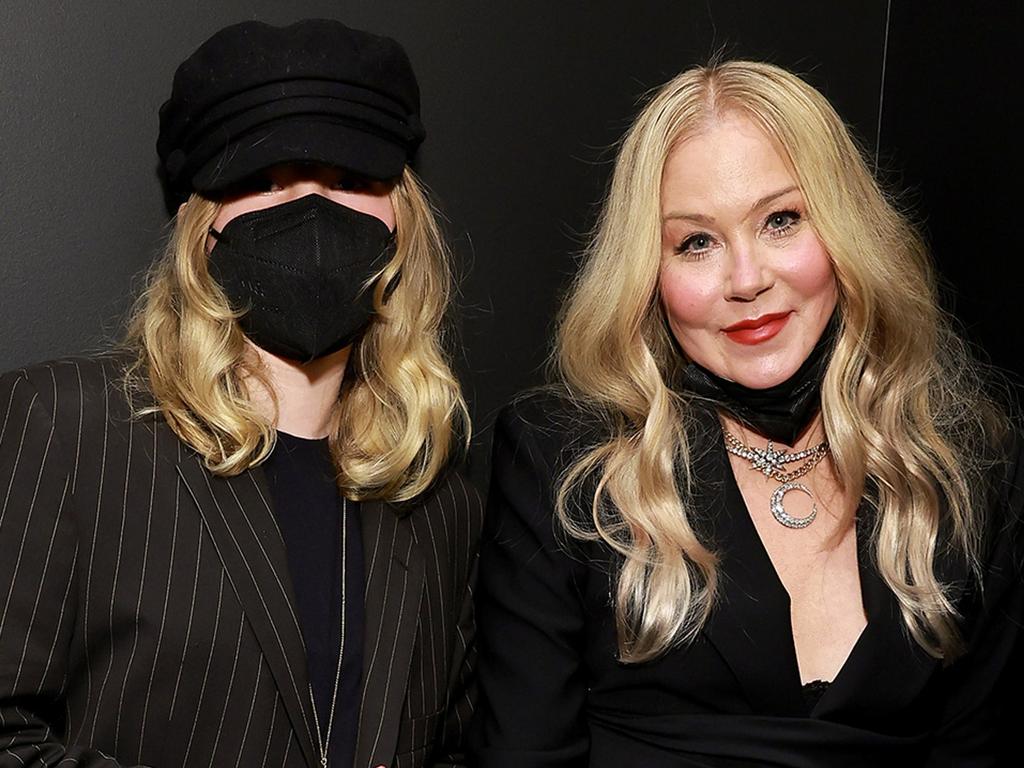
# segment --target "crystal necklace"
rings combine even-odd
[[[751,448],[729,432],[723,429],[726,451],[751,463],[751,468],[780,483],[771,496],[770,510],[774,518],[783,526],[793,529],[802,529],[811,524],[817,515],[817,506],[813,503],[811,512],[804,517],[794,517],[786,512],[783,505],[783,499],[786,493],[793,491],[803,492],[813,500],[814,496],[806,485],[794,481],[810,472],[830,452],[828,442],[824,441],[815,446],[797,452],[777,451],[770,440],[765,449]],[[804,462],[798,466],[787,471],[786,466],[798,462]]]
[[[327,768],[328,764],[328,753],[330,746],[330,739],[334,721],[336,704],[339,687],[345,641],[346,587],[347,524],[347,500],[342,496],[343,503],[341,524],[342,530],[341,545],[342,549],[341,560],[341,608],[340,641],[336,673],[331,700],[328,720],[326,726],[326,734],[322,734],[319,716],[317,710],[312,684],[309,684],[309,692],[313,713],[321,766]]]

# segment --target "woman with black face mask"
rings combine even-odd
[[[477,596],[480,640],[478,757],[481,768],[749,766],[811,767],[1015,765],[998,761],[1017,720],[1024,606],[1020,533],[1024,494],[1024,463],[1004,412],[984,393],[984,378],[940,311],[926,251],[911,225],[887,202],[838,116],[821,94],[788,72],[767,64],[738,61],[685,71],[654,94],[622,142],[605,207],[561,320],[557,340],[558,383],[548,391],[520,399],[499,417]]]
[[[173,235],[137,304],[124,350],[93,358],[62,360],[7,374],[0,379],[0,603],[0,764],[313,766],[460,765],[462,728],[472,710],[473,627],[470,585],[482,509],[478,496],[452,468],[468,438],[467,410],[439,339],[448,296],[447,252],[423,189],[408,165],[422,139],[418,87],[406,54],[394,40],[315,19],[280,28],[250,21],[218,31],[177,69],[170,98],[161,109],[158,151],[170,194],[178,206]]]

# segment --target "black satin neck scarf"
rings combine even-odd
[[[838,313],[834,312],[820,338],[803,364],[789,379],[777,385],[763,389],[752,389],[720,377],[695,363],[688,364],[682,374],[682,383],[685,389],[711,401],[769,440],[792,446],[800,434],[819,411],[821,384],[831,355],[838,329]]]

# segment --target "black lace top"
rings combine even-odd
[[[820,699],[830,685],[830,681],[816,680],[802,685],[802,691],[809,712],[814,709]]]

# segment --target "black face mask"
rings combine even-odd
[[[209,271],[234,308],[245,311],[239,322],[246,335],[258,346],[274,354],[299,361],[311,361],[351,344],[373,319],[373,286],[367,282],[392,258],[395,247],[394,235],[379,219],[334,202],[320,195],[312,194],[290,202],[241,215],[231,220],[221,231],[209,230],[217,241],[209,256]]]
[[[786,381],[765,389],[752,389],[720,377],[695,363],[688,364],[682,374],[684,388],[710,400],[768,439],[792,446],[820,408],[820,388],[834,345],[838,328],[838,312],[834,312],[818,341],[800,368]]]

